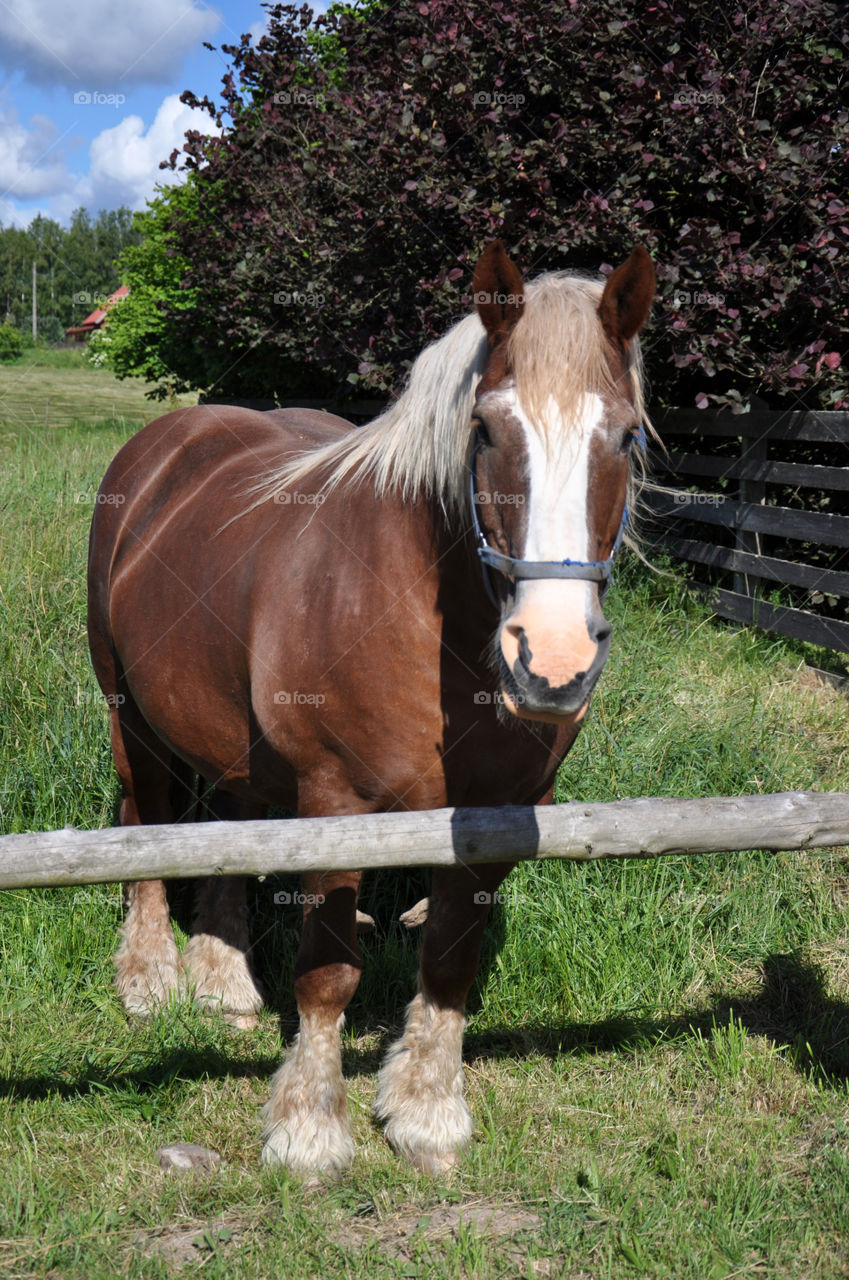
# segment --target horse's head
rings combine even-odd
[[[611,629],[601,609],[604,590],[625,517],[632,444],[641,427],[638,377],[632,372],[632,341],[646,320],[655,290],[655,273],[647,252],[638,247],[601,287],[581,280],[547,277],[527,295],[521,276],[498,241],[484,251],[474,275],[475,304],[489,341],[490,359],[477,390],[473,419],[472,500],[479,524],[481,556],[502,613],[494,645],[506,707],[519,718],[555,722],[582,713],[608,656]]]

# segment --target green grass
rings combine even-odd
[[[112,991],[112,959],[121,912],[117,886],[0,894],[0,1168],[0,1275],[88,1280],[199,1274],[223,1278],[473,1276],[835,1277],[849,1275],[849,972],[846,925],[849,863],[842,849],[829,854],[743,854],[590,864],[525,865],[512,873],[495,913],[470,1011],[465,1070],[478,1136],[452,1181],[414,1176],[392,1157],[370,1119],[376,1063],[413,990],[417,942],[397,924],[397,915],[427,890],[418,872],[368,877],[364,905],[378,925],[364,943],[366,967],[345,1031],[345,1063],[358,1156],[350,1177],[317,1193],[284,1174],[260,1170],[258,1109],[295,1022],[290,970],[298,932],[295,910],[272,906],[275,879],[257,887],[253,919],[273,1007],[256,1032],[237,1034],[177,1004],[147,1026],[128,1025]],[[560,775],[558,799],[603,800],[629,796],[755,793],[794,788],[849,789],[849,704],[809,676],[801,647],[714,622],[673,576],[649,574],[632,562],[609,597],[615,645],[586,726]],[[116,795],[102,707],[84,642],[84,567],[90,501],[107,463],[136,423],[123,409],[94,423],[8,423],[0,435],[0,826],[6,831],[111,823]],[[213,1146],[226,1162],[216,1175],[179,1180],[159,1173],[155,1147],[178,1139]],[[98,371],[52,369],[40,379],[61,375],[109,378]]]
[[[13,363],[0,364],[0,435],[23,434],[29,431],[39,431],[38,439],[43,445],[47,442],[40,428],[66,427],[74,422],[123,421],[132,432],[163,412],[168,407],[145,397],[146,385],[134,379],[120,381],[108,371],[92,367],[87,361],[85,344],[69,348],[32,347],[25,350],[21,359]],[[182,397],[176,404],[192,403],[195,397]]]

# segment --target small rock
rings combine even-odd
[[[357,910],[356,915],[356,927],[358,932],[366,932],[374,929],[375,925],[374,918],[366,913]]]
[[[166,1170],[177,1172],[196,1170],[207,1173],[217,1168],[221,1162],[221,1156],[215,1151],[193,1143],[176,1143],[156,1149],[160,1167]]]

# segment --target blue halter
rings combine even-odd
[[[470,496],[471,518],[477,554],[480,560],[485,588],[491,601],[497,607],[501,607],[492,586],[490,570],[495,570],[513,579],[580,579],[602,583],[601,594],[603,598],[612,580],[614,559],[621,546],[628,522],[628,510],[625,506],[619,528],[609,557],[602,561],[582,561],[567,559],[560,561],[532,561],[510,557],[493,549],[487,542],[478,517],[478,499],[476,485],[476,464],[480,442],[476,431],[470,467]]]

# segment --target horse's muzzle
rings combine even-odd
[[[503,695],[509,710],[518,717],[556,722],[581,710],[587,703],[606,663],[610,647],[610,626],[606,623],[597,629],[595,657],[585,671],[579,671],[566,683],[553,685],[547,676],[533,670],[528,658],[527,646],[521,644],[519,654],[511,668],[502,655],[500,672]]]

